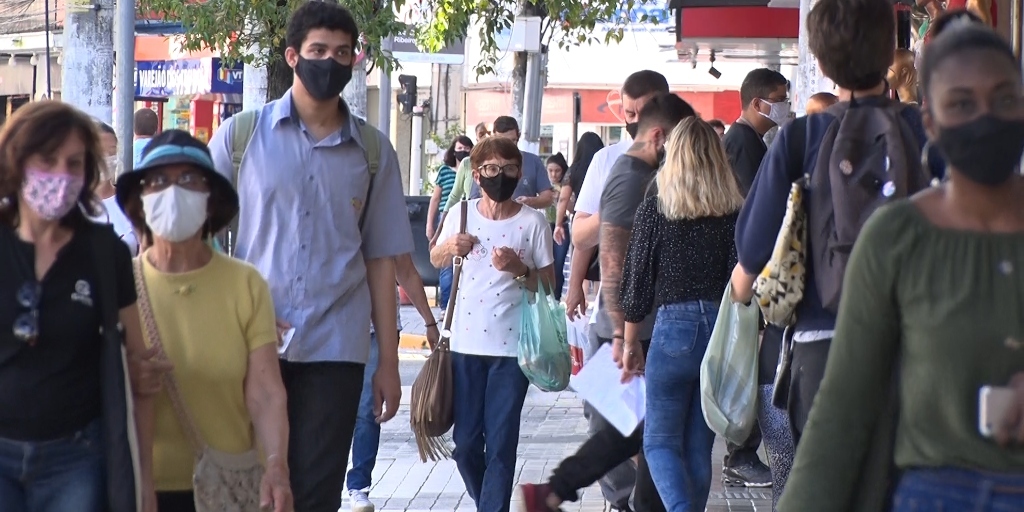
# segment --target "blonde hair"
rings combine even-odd
[[[676,220],[723,216],[737,211],[742,206],[743,198],[721,141],[714,129],[707,122],[695,117],[683,119],[672,131],[666,144],[666,161],[656,178],[659,211],[670,220]]]

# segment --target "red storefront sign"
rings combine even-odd
[[[687,7],[678,10],[677,15],[682,23],[676,38],[692,39],[697,38],[718,38],[789,39],[798,37],[799,29],[799,9],[785,8],[753,7]]]
[[[576,91],[581,95],[582,110],[581,123],[605,125],[624,125],[622,114],[620,93],[618,89],[585,89]],[[741,113],[739,91],[676,91],[675,93],[692,105],[701,117],[706,119],[718,118],[730,123]],[[496,117],[510,114],[512,98],[509,92],[486,90],[472,90],[466,92],[466,126],[474,126],[479,122],[492,123]],[[572,97],[574,90],[561,88],[546,88],[544,94],[542,107],[541,124],[548,125],[572,122]]]

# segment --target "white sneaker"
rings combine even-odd
[[[374,512],[376,506],[369,500],[368,493],[368,489],[364,489],[362,490],[349,490],[349,500],[351,512]]]

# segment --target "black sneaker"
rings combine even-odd
[[[765,488],[773,485],[770,469],[760,461],[745,464],[732,467],[723,467],[722,478],[722,482],[724,486]]]

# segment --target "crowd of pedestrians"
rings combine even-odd
[[[588,355],[608,344],[625,380],[646,378],[646,421],[625,436],[586,404],[591,436],[543,482],[519,486],[526,512],[552,512],[597,481],[613,511],[703,512],[711,490],[714,434],[702,410],[701,366],[722,308],[756,301],[762,312],[758,338],[756,424],[746,438],[730,439],[721,477],[724,484],[772,488],[776,511],[972,510],[998,512],[1024,509],[1024,276],[1024,177],[1024,90],[1020,61],[995,31],[958,12],[936,23],[920,64],[922,105],[897,103],[886,96],[897,31],[889,0],[818,0],[807,18],[810,49],[838,90],[810,98],[807,115],[793,119],[787,79],[773,70],[753,70],[740,87],[742,110],[733,124],[702,120],[656,70],[634,72],[620,89],[627,137],[607,146],[595,132],[582,134],[570,163],[560,153],[544,159],[518,148],[519,125],[506,115],[451,141],[435,180],[425,236],[441,276],[440,306],[455,301],[442,333],[412,260],[413,236],[406,217],[397,154],[386,136],[351,113],[339,94],[351,78],[359,30],[350,12],[336,3],[309,2],[296,9],[288,23],[283,59],[295,72],[293,86],[278,100],[226,120],[207,146],[182,130],[158,131],[152,110],[136,113],[133,167],[119,170],[114,130],[65,104],[45,100],[19,108],[0,129],[0,377],[0,510],[16,512],[338,511],[369,512],[381,423],[395,417],[402,391],[398,371],[399,285],[422,316],[429,345],[450,350],[453,457],[470,497],[481,512],[509,511],[514,493],[522,408],[531,382],[518,362],[525,297],[552,291],[573,319],[591,310]],[[593,284],[599,289],[596,307],[587,305]],[[763,441],[768,464],[756,455]]]

